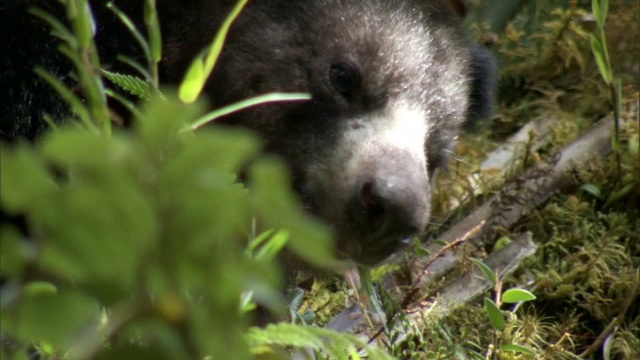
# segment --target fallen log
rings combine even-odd
[[[594,157],[608,155],[611,151],[611,138],[614,125],[612,118],[605,118],[572,143],[567,146],[553,159],[538,167],[527,171],[506,184],[500,193],[476,209],[469,215],[438,237],[440,243],[449,244],[454,242],[484,221],[487,225],[464,244],[473,248],[482,245],[481,239],[491,236],[497,227],[508,228],[548,199],[559,189],[569,183],[575,170]],[[420,279],[420,283],[424,285],[440,278],[460,264],[463,255],[450,250],[445,254],[441,254],[438,259],[418,258],[413,259],[410,264],[412,280]],[[425,248],[432,254],[437,254],[443,245],[432,243]]]

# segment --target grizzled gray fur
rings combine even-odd
[[[447,164],[460,127],[472,117],[486,116],[491,105],[491,59],[468,42],[459,25],[460,19],[449,0],[251,0],[233,25],[226,45],[205,91],[215,107],[267,92],[310,92],[311,101],[285,104],[267,104],[223,119],[222,124],[253,129],[264,141],[267,151],[282,155],[293,173],[293,185],[308,210],[333,226],[337,239],[337,254],[365,265],[377,264],[407,244],[408,240],[424,231],[429,221],[432,178],[436,169]],[[165,46],[162,74],[166,83],[178,82],[193,57],[208,43],[235,1],[194,0],[183,2],[159,1]],[[115,45],[109,29],[117,25],[104,26],[98,30],[99,44],[112,54]],[[26,92],[28,85],[14,78]]]

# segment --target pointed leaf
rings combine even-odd
[[[204,85],[204,81],[206,78],[204,67],[204,60],[202,56],[195,58],[187,71],[180,85],[178,95],[181,100],[186,103],[190,103],[196,100],[199,95],[201,90]]]
[[[602,12],[600,6],[599,0],[592,0],[592,12],[599,26],[602,18]]]
[[[599,39],[591,33],[590,38],[591,46],[599,71],[606,84],[611,84],[611,75],[608,69],[609,69],[607,64],[606,57],[603,45]]]
[[[528,347],[522,345],[512,344],[507,344],[500,346],[501,351],[516,352],[531,355],[535,355],[534,351]]]
[[[224,21],[209,48],[205,51],[198,55],[189,68],[185,77],[179,87],[179,97],[183,102],[188,103],[194,102],[197,99],[214,67],[220,54],[228,32],[230,27],[241,11],[248,0],[239,0]]]
[[[593,13],[600,28],[603,28],[607,20],[607,15],[609,15],[609,0],[592,0],[594,12]],[[598,8],[597,13],[596,12],[596,7]]]
[[[479,259],[471,258],[470,260],[481,270],[487,279],[491,281],[491,283],[495,286],[497,283],[497,279],[496,275],[492,269],[490,268],[480,260]]]
[[[102,72],[108,80],[112,82],[119,87],[133,95],[143,99],[149,99],[152,94],[152,88],[147,82],[140,78],[129,75],[116,73],[105,70],[102,70]]]
[[[259,248],[254,257],[257,260],[273,260],[277,256],[287,243],[289,236],[289,232],[286,230],[280,230],[273,235],[263,246]]]
[[[246,99],[223,107],[215,110],[196,120],[189,126],[193,131],[202,126],[223,116],[249,108],[258,105],[274,102],[309,100],[311,99],[311,95],[307,93],[270,93]]]
[[[491,299],[485,298],[484,301],[485,309],[489,317],[490,322],[493,327],[498,330],[503,330],[505,327],[505,320],[504,315],[498,307]]]
[[[580,189],[593,196],[596,198],[600,198],[602,194],[600,188],[593,184],[589,183],[581,186]]]

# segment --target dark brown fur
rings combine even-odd
[[[486,61],[472,49],[459,26],[459,17],[450,0],[251,0],[232,27],[226,45],[205,91],[215,108],[246,98],[270,92],[308,92],[313,96],[309,102],[263,105],[222,119],[221,124],[251,128],[265,141],[266,151],[281,155],[290,166],[296,189],[310,212],[327,221],[336,230],[338,254],[366,265],[376,264],[406,245],[408,239],[423,232],[429,220],[431,183],[435,170],[447,163],[461,125],[472,116],[485,113],[490,103],[490,81],[485,81]],[[192,0],[184,2],[158,1],[165,45],[162,73],[165,82],[178,83],[194,56],[207,46],[235,2],[223,0]],[[8,123],[20,117],[30,124],[38,123],[39,113],[62,103],[44,103],[29,107],[19,102],[25,99],[37,99],[51,94],[36,77],[10,70],[8,81],[18,88],[10,97]],[[99,47],[107,54],[106,63],[113,62],[114,50],[132,48],[118,43],[123,36],[110,15],[100,12],[98,35]],[[55,52],[51,45],[47,55],[30,44],[36,59],[26,58],[27,67]],[[3,137],[11,138],[23,131],[13,124],[3,124]],[[9,55],[17,51],[25,37],[24,33],[10,42]],[[26,59],[12,55],[2,60],[12,67]],[[138,6],[122,4],[127,9],[137,15],[141,10]],[[15,19],[3,18],[0,23],[12,25]],[[35,40],[47,36],[40,30]],[[62,60],[55,58],[55,67]]]

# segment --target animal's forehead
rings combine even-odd
[[[348,53],[361,60],[393,62],[399,63],[412,58],[425,59],[432,44],[432,38],[431,29],[421,13],[416,10],[389,9],[394,13],[385,12],[372,6],[362,5],[361,7],[345,6],[333,12],[328,12],[321,22],[310,22],[311,28],[307,33],[317,52],[334,53]]]
[[[423,8],[412,7],[393,1],[393,7],[387,3],[361,1],[368,4],[339,6],[336,11],[328,12],[322,22],[313,22],[313,29],[306,34],[312,38],[305,42],[312,45],[314,55],[324,57],[330,61],[351,60],[361,71],[365,87],[375,91],[386,89],[390,91],[421,93],[425,89],[433,89],[445,66],[451,69],[459,66],[464,67],[464,59],[457,59],[461,55],[457,29],[450,22],[434,20],[434,15]],[[451,66],[455,61],[460,64]]]

